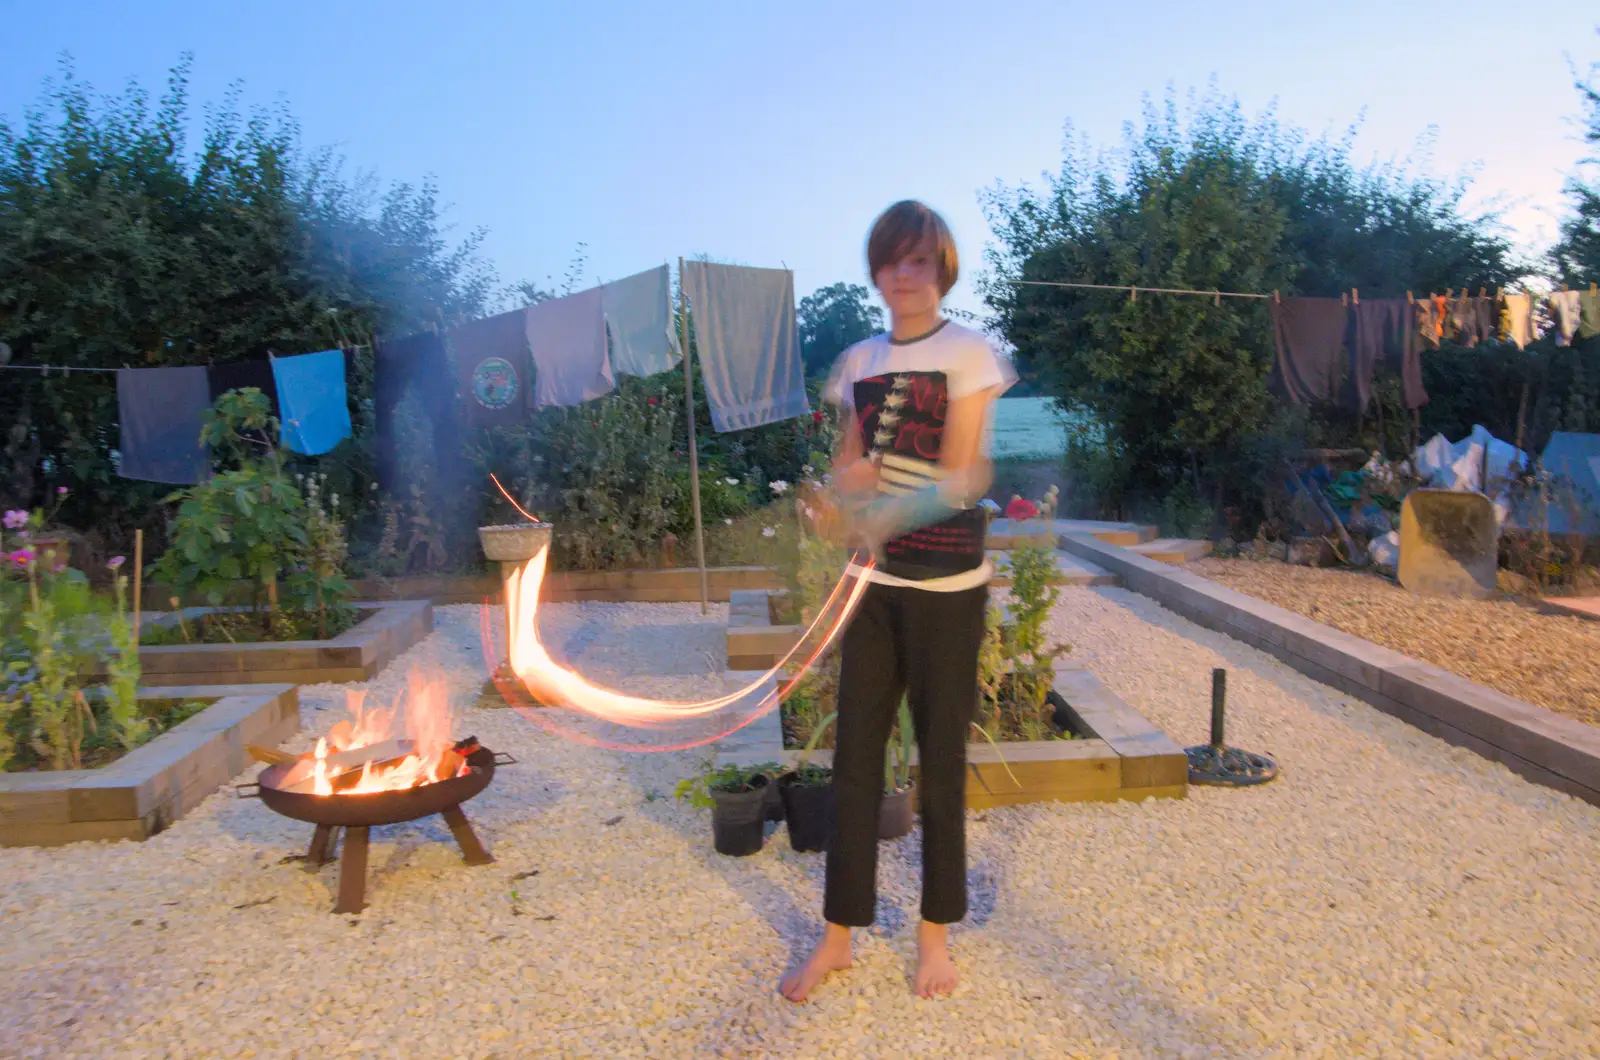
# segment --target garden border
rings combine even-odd
[[[548,573],[541,589],[542,602],[698,602],[700,598],[699,568],[676,567],[611,571],[561,571]],[[369,601],[425,600],[435,605],[501,603],[502,583],[498,573],[474,575],[424,575],[350,580],[353,596]],[[731,590],[780,587],[776,576],[769,568],[758,566],[707,568],[708,598],[714,602],[726,601]],[[154,610],[166,610],[171,594],[166,586],[151,586],[144,591],[145,607]]]
[[[140,699],[213,699],[206,709],[101,769],[0,773],[0,846],[52,846],[81,841],[143,840],[169,826],[251,764],[245,743],[274,747],[300,729],[298,692],[293,684],[150,687],[138,690]]]
[[[1083,536],[1066,534],[1060,538],[1061,549],[1118,573],[1127,588],[1151,598],[1186,619],[1272,654],[1303,674],[1353,696],[1428,733],[1501,763],[1529,780],[1600,806],[1600,728],[1561,716],[1433,666],[1175,568]]]
[[[985,742],[968,744],[967,754],[981,781],[969,769],[965,803],[970,810],[1039,802],[1108,801],[1187,797],[1188,765],[1184,750],[1085,669],[1058,670],[1054,686],[1068,702],[1076,727],[1085,734],[1083,739],[1005,743],[998,749]],[[791,768],[803,752],[783,749],[779,713],[773,710],[717,743],[715,765],[755,765],[772,760]],[[814,751],[809,759],[821,765],[831,765],[831,751]],[[730,679],[746,681],[762,675],[763,671],[752,674],[730,673]]]
[[[157,646],[140,646],[141,683],[148,686],[217,684],[232,685],[287,682],[297,684],[362,681],[372,678],[398,656],[425,638],[433,629],[432,603],[425,601],[360,602],[354,606],[373,613],[339,636],[326,640]]]

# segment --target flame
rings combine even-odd
[[[595,685],[551,659],[539,639],[536,621],[538,595],[548,556],[548,546],[511,575],[506,584],[506,605],[510,612],[508,653],[511,670],[533,696],[546,703],[564,705],[612,723],[638,728],[649,728],[672,722],[704,717],[746,699],[785,667],[830,614],[849,581],[843,578],[795,646],[768,672],[736,693],[696,702],[655,700],[628,695]],[[752,716],[733,727],[739,729],[786,698],[798,681],[842,631],[870,583],[865,577],[857,577],[821,643],[813,649],[799,670],[782,688],[768,693],[756,704]],[[870,570],[870,559],[863,566]]]
[[[327,762],[328,746],[326,738],[319,738],[315,749],[314,781],[314,795],[332,795],[332,789],[327,770]]]
[[[349,795],[408,789],[466,774],[470,770],[463,758],[454,751],[453,724],[447,688],[441,679],[415,671],[408,677],[408,688],[387,708],[365,706],[365,691],[347,691],[347,708],[352,718],[337,723],[324,738],[318,740],[314,754],[313,793],[319,795]],[[371,760],[364,763],[357,781],[335,792],[328,764],[329,753],[354,751],[401,738],[402,733],[413,749],[395,761]]]

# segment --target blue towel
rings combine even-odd
[[[322,352],[272,359],[273,374],[277,384],[281,418],[280,439],[285,448],[307,455],[320,455],[331,450],[352,433],[347,403],[344,355],[339,349]]]

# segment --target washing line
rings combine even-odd
[[[1134,285],[1111,285],[1041,281],[999,280],[999,283],[1017,286],[1035,286],[1128,292],[1135,300],[1139,292],[1211,297],[1218,300],[1223,297],[1236,298],[1261,299],[1273,298],[1275,294],[1263,294],[1209,290],[1175,289],[1153,288]]]

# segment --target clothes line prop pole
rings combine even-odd
[[[679,262],[680,293],[679,302],[680,328],[685,384],[688,448],[691,467],[691,495],[695,526],[696,555],[699,572],[702,614],[708,613],[708,582],[706,566],[697,451],[692,359],[688,328],[686,293],[683,274],[684,264],[681,256]]]

